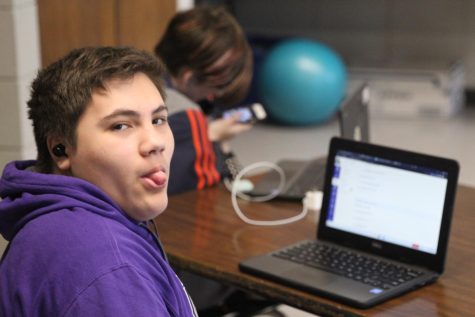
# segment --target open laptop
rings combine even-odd
[[[305,193],[310,190],[322,190],[325,171],[326,157],[320,157],[309,160],[282,160],[276,163],[284,171],[286,183],[283,189],[276,198],[294,200],[300,200],[305,197]],[[359,141],[369,142],[369,118],[368,109],[370,94],[369,85],[365,83],[359,87],[344,100],[338,112],[338,119],[341,137]],[[255,182],[253,190],[249,194],[256,196],[261,196],[266,195],[274,191],[278,186],[280,181],[280,177],[277,173],[269,172]]]
[[[457,161],[382,146],[337,138],[333,138],[330,144],[323,198],[316,239],[301,242],[267,254],[254,257],[239,263],[240,270],[360,308],[367,308],[434,281],[443,273],[459,169]]]

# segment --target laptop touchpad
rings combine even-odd
[[[304,284],[311,285],[318,284],[320,288],[322,285],[329,284],[333,283],[342,278],[338,276],[324,271],[321,271],[310,268],[303,267],[302,267],[288,269],[284,272],[282,276],[291,278],[291,280],[298,280]]]

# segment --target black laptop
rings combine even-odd
[[[367,308],[434,281],[443,273],[446,256],[459,168],[457,161],[362,142],[333,138],[330,145],[324,188],[324,194],[316,238],[301,242],[267,254],[254,257],[239,263],[240,270],[360,308]]]
[[[278,194],[276,198],[292,200],[300,200],[304,197],[306,192],[312,190],[322,190],[325,172],[326,157],[321,157],[309,160],[291,160],[289,159],[281,160],[276,164],[284,171],[286,183],[282,191]],[[364,83],[347,97],[343,102],[338,112],[338,119],[340,134],[342,138],[350,139],[360,141],[369,142],[369,119],[368,108],[370,95],[370,89],[368,84]],[[262,177],[254,184],[254,188],[249,194],[256,196],[261,196],[266,195],[274,191],[278,186],[280,182],[280,177],[277,173],[269,172]]]

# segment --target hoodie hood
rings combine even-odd
[[[6,165],[0,183],[0,233],[6,240],[10,241],[20,229],[33,219],[49,213],[64,209],[73,210],[77,208],[82,208],[109,218],[113,218],[135,231],[137,222],[130,219],[121,210],[106,194],[93,184],[78,178],[67,176],[51,174],[45,174],[32,171],[35,161],[15,161]]]

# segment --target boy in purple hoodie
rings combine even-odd
[[[170,162],[174,148],[174,140],[167,120],[168,112],[164,102],[164,95],[160,79],[163,69],[159,61],[147,53],[129,48],[96,47],[77,49],[40,72],[32,85],[31,98],[28,103],[29,116],[33,123],[38,155],[36,161],[16,161],[7,165],[0,180],[0,233],[10,242],[0,262],[0,316],[197,316],[196,311],[182,284],[169,265],[157,235],[148,226],[168,205],[167,191]]]

